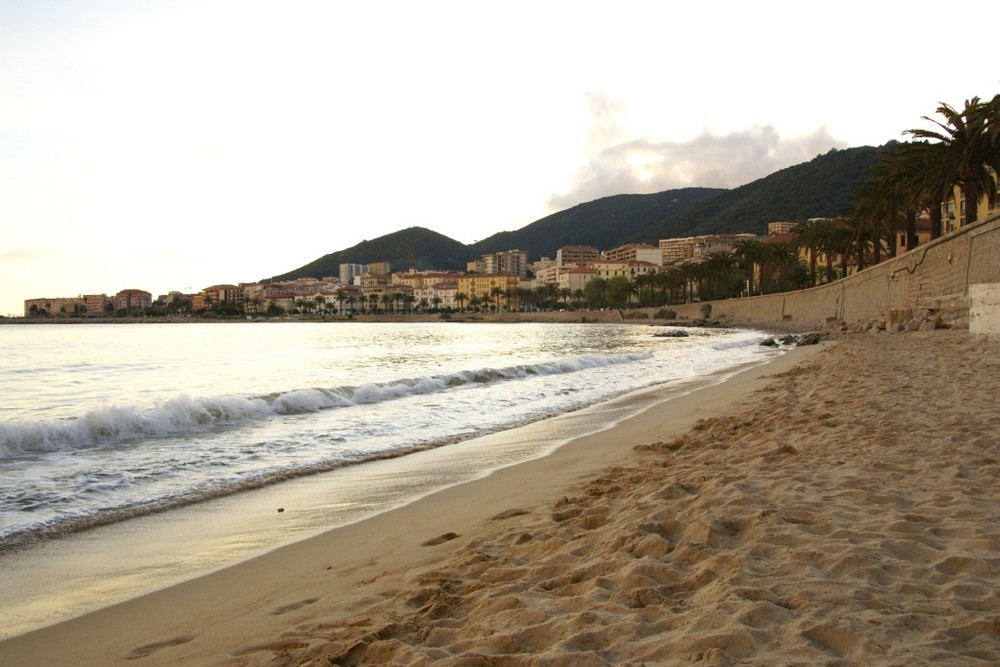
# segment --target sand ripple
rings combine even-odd
[[[427,544],[441,552],[440,566],[413,576],[407,589],[374,601],[351,617],[315,618],[285,631],[286,649],[269,657],[277,664],[537,665],[710,664],[1000,664],[1000,424],[996,402],[1000,387],[1000,344],[953,332],[850,336],[775,380],[737,415],[704,421],[678,440],[639,447],[628,461],[546,506],[520,507],[512,498],[511,509],[483,523],[481,531]]]

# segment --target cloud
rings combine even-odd
[[[734,188],[766,176],[780,169],[805,162],[833,148],[847,148],[847,143],[835,140],[825,125],[810,134],[783,139],[773,126],[765,125],[726,134],[715,134],[708,130],[686,142],[661,141],[645,138],[626,139],[621,121],[622,107],[602,94],[592,94],[588,96],[593,120],[586,142],[589,163],[577,172],[568,192],[549,194],[547,204],[551,210],[561,210],[580,203],[615,194],[648,193],[683,187],[705,187]]]

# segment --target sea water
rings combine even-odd
[[[667,328],[639,324],[247,322],[231,323],[0,326],[0,557],[31,565],[51,542],[77,536],[70,548],[85,551],[80,535],[147,515],[162,517],[261,489],[281,488],[296,479],[329,485],[329,471],[336,471],[336,484],[353,492],[328,502],[359,506],[384,492],[398,503],[459,478],[446,471],[468,457],[456,444],[497,434],[650,388],[679,384],[765,361],[774,352],[760,346],[761,331],[689,328],[687,337],[660,337]],[[438,459],[417,476],[435,479],[389,491],[382,475],[410,476],[428,459],[415,454],[437,449],[447,456],[450,446],[457,456]],[[523,443],[517,451],[484,458],[481,466],[501,465],[543,454],[551,443]],[[341,515],[327,507],[321,521],[335,526]],[[102,547],[95,549],[96,571],[110,554]],[[238,527],[230,527],[230,541],[240,541]],[[345,506],[343,517],[356,516]]]

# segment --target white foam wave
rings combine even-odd
[[[588,355],[535,364],[462,371],[445,375],[329,389],[298,389],[272,395],[255,397],[231,396],[199,398],[182,395],[149,409],[132,406],[111,406],[89,412],[76,419],[36,422],[16,422],[0,424],[0,458],[73,450],[99,446],[111,446],[148,438],[166,437],[238,426],[281,415],[300,414],[393,400],[417,395],[432,394],[459,387],[524,378],[534,375],[565,374],[609,365],[630,363],[650,358],[651,353],[630,353],[617,355]]]

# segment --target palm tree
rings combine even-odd
[[[974,223],[978,218],[978,206],[980,194],[985,194],[993,200],[996,196],[996,182],[993,177],[994,173],[1000,172],[1000,154],[997,150],[996,139],[996,99],[985,104],[976,97],[966,101],[964,108],[960,111],[945,103],[940,103],[936,111],[943,119],[939,121],[929,117],[922,117],[937,126],[940,130],[911,129],[903,132],[916,138],[930,141],[943,168],[948,172],[953,183],[960,186],[965,204],[966,224]]]
[[[503,288],[497,286],[493,286],[490,290],[489,294],[493,301],[494,308],[494,312],[498,312],[500,309],[500,305],[499,301],[504,292]]]
[[[738,261],[735,256],[728,252],[712,252],[706,256],[702,266],[703,274],[707,287],[704,298],[708,300],[727,297],[730,291],[729,287],[733,280],[742,276],[738,266]]]
[[[817,283],[817,257],[821,240],[818,231],[817,220],[810,220],[804,223],[800,223],[791,230],[794,245],[799,251],[804,250],[807,252],[809,260],[809,271],[810,285],[814,287]]]
[[[317,294],[313,299],[315,304],[315,308],[317,312],[321,312],[326,302],[325,296]]]
[[[762,264],[765,251],[765,244],[760,240],[756,238],[739,240],[734,246],[734,255],[742,262],[747,274],[748,295],[753,296],[756,287],[755,278]]]
[[[336,293],[336,297],[338,302],[339,309],[339,313],[343,314],[344,310],[344,302],[346,300],[342,289],[338,289]]]
[[[465,305],[469,298],[467,294],[463,292],[457,292],[455,295],[455,301],[459,306],[460,311],[465,309]]]

